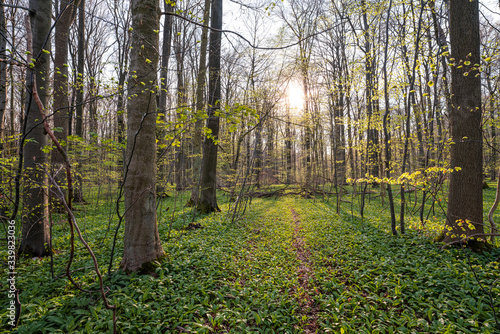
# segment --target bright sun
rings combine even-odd
[[[295,109],[298,111],[303,109],[304,105],[304,93],[302,85],[294,81],[290,81],[289,85],[288,86],[288,102],[290,106],[291,109]]]

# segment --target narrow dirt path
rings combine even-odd
[[[318,314],[318,306],[313,297],[316,292],[315,288],[311,286],[314,279],[314,273],[312,269],[312,264],[310,260],[310,252],[305,247],[305,243],[299,216],[293,208],[289,208],[293,216],[294,230],[293,244],[299,261],[298,276],[298,281],[299,285],[294,287],[293,293],[299,300],[300,308],[298,314],[300,317],[304,319],[303,324],[304,333],[315,333],[319,330],[317,312]]]

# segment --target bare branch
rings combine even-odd
[[[20,9],[28,11],[31,14],[35,14],[35,11],[29,8],[17,5],[13,5],[7,4],[3,3],[5,4],[2,4],[2,6],[12,8]]]
[[[163,12],[162,11],[161,15],[171,15],[179,18],[184,20],[197,26],[204,27],[214,31],[226,34],[233,34],[235,35],[247,43],[251,48],[259,50],[282,50],[290,48],[300,44],[304,41],[316,36],[323,34],[334,29],[342,23],[337,23],[336,25],[327,28],[318,32],[310,34],[299,40],[291,44],[286,45],[281,47],[262,47],[255,45],[250,41],[240,34],[236,32],[231,30],[217,29],[203,24],[190,19],[177,13]]]

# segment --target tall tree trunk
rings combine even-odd
[[[429,6],[431,10],[436,40],[439,46],[439,52],[444,55],[449,49],[447,42],[446,36],[438,20],[438,16],[436,12],[435,0],[429,0]],[[441,62],[441,66],[443,69],[443,74],[439,76],[442,78],[442,85],[444,88],[444,93],[446,101],[446,106],[449,113],[451,113],[452,105],[450,90],[448,80],[448,65],[446,56],[440,57]],[[436,142],[440,142],[445,140],[443,137],[443,122],[441,113],[440,108],[436,107],[435,112],[436,110],[435,118],[436,116],[437,138]],[[439,105],[439,99],[436,99],[436,100]]]
[[[375,119],[374,110],[374,68],[374,58],[372,50],[372,44],[369,23],[368,25],[367,13],[368,9],[366,4],[366,0],[361,0],[362,13],[363,19],[363,32],[365,40],[365,67],[366,89],[366,104],[368,121],[367,138],[367,165],[366,167],[368,172],[372,175],[378,177],[379,175],[378,148],[378,131],[375,124],[373,124]]]
[[[305,187],[310,187],[312,183],[311,180],[312,175],[311,154],[312,150],[311,149],[312,134],[311,125],[311,118],[309,106],[310,106],[310,102],[308,84],[308,63],[306,63],[306,58],[302,55],[302,71],[304,91],[304,113],[305,123],[304,132],[305,166],[306,170],[305,181]]]
[[[159,104],[158,108],[160,113],[160,117],[167,123],[169,119],[169,113],[167,109],[168,81],[168,70],[172,41],[172,15],[169,15],[174,11],[175,4],[164,1],[165,10],[163,35],[161,60],[160,79],[160,87],[161,89],[159,99]],[[164,192],[165,188],[164,184],[168,183],[167,176],[167,171],[168,167],[162,162],[159,167],[159,173],[158,180],[161,184],[156,188],[160,191]],[[158,140],[160,151],[158,152],[158,156],[163,155],[164,146],[166,142],[165,137],[165,128],[160,121],[160,128],[158,132]]]
[[[495,90],[492,85],[491,68],[486,70],[486,79],[487,87],[489,95],[489,105],[491,120],[490,133],[491,131],[491,141],[490,143],[491,147],[489,157],[489,161],[488,165],[490,174],[490,178],[493,182],[496,177],[496,164],[497,160],[496,149],[496,132],[495,115],[496,111],[495,106],[496,101],[495,96]]]
[[[215,114],[216,110],[220,108],[221,90],[220,74],[221,56],[221,47],[222,11],[222,0],[212,0],[212,10],[211,27],[219,30],[211,30],[210,35],[209,60],[209,107],[208,112],[207,127],[211,135],[206,137],[203,144],[203,157],[201,170],[200,191],[200,200],[197,207],[202,213],[207,213],[220,210],[217,204],[216,193],[217,152],[217,143],[219,132],[219,117]]]
[[[48,104],[50,90],[49,85],[50,56],[41,49],[50,50],[50,35],[52,8],[52,0],[30,0],[31,18],[32,40],[33,56],[37,57],[32,71],[28,71],[28,85],[26,97],[27,101],[26,118],[26,128],[29,132],[24,147],[24,167],[26,171],[26,180],[24,185],[23,196],[24,211],[22,222],[22,238],[19,253],[39,257],[50,255],[50,236],[47,188],[48,188],[48,181],[44,170],[47,159],[46,154],[40,149],[48,143],[40,120],[42,116],[32,94],[33,82],[29,78],[36,73],[36,84],[39,96],[44,106]],[[47,44],[44,43],[47,38]]]
[[[10,126],[11,134],[15,134],[14,122],[15,100],[15,92],[17,88],[15,85],[11,84],[10,87]],[[12,23],[11,28],[12,44],[16,46],[16,25]],[[9,74],[10,80],[13,84],[14,80],[14,72],[13,70],[14,66],[12,63],[9,67]],[[22,96],[21,101],[24,101],[25,97],[23,92],[25,91],[24,86],[21,90]]]
[[[204,110],[206,105],[205,101],[206,71],[206,59],[208,43],[208,28],[205,26],[208,24],[210,16],[210,4],[211,0],[205,0],[204,9],[203,21],[205,25],[202,29],[200,52],[200,62],[197,76],[196,91],[196,120],[192,139],[193,153],[193,183],[190,201],[190,203],[196,206],[198,204],[199,192],[199,184],[201,168],[202,146],[201,144],[203,139],[202,133],[203,121],[202,115],[205,114]]]
[[[118,6],[119,2],[114,2],[113,6],[109,9],[113,12],[114,23],[114,33],[118,46],[117,54],[118,58],[118,76],[117,107],[116,111],[117,115],[117,139],[119,144],[125,147],[125,113],[126,103],[124,86],[128,76],[128,70],[130,50],[130,34],[133,33],[129,31],[130,25],[130,8],[125,14],[122,8]],[[118,165],[125,167],[124,161],[126,160],[125,153],[126,150],[122,148],[122,154]],[[123,16],[123,20],[119,20],[121,13]],[[119,184],[122,182],[120,179]]]
[[[290,126],[290,110],[287,106],[287,119],[285,127],[285,133],[286,139],[285,137],[286,163],[286,183],[290,185],[293,181],[292,174],[292,136]]]
[[[491,129],[491,143],[492,147],[490,151],[490,161],[491,181],[495,181],[496,174],[495,172],[497,163],[496,142],[497,142],[496,137],[495,116],[495,100],[494,96],[490,96],[490,109],[492,121],[490,129]]]
[[[83,120],[84,106],[83,102],[84,96],[84,77],[85,55],[85,0],[81,0],[79,9],[78,32],[78,43],[77,66],[77,76],[76,99],[76,114],[75,131],[75,135],[83,137]]]
[[[127,155],[124,186],[125,202],[125,218],[124,251],[121,267],[126,271],[148,270],[148,264],[162,257],[164,253],[160,241],[157,222],[155,201],[156,197],[155,185],[156,179],[156,91],[159,40],[155,30],[159,30],[159,5],[158,0],[131,0],[132,28],[135,36],[132,40],[131,61],[131,71],[138,77],[129,81],[129,93],[132,98],[128,101]]]
[[[2,142],[4,137],[4,117],[7,104],[7,63],[3,61],[0,64],[0,142]],[[4,6],[4,0],[0,0],[0,59],[6,59],[6,38],[4,38],[7,34],[5,17]],[[0,183],[4,185],[4,173],[3,170],[0,174]],[[6,150],[2,143],[0,150],[3,158]],[[0,189],[0,196],[4,197],[3,189]]]
[[[454,59],[456,65],[452,67],[452,108],[450,112],[450,127],[453,143],[450,150],[451,160],[451,168],[461,169],[451,173],[449,188],[447,217],[444,242],[456,241],[464,235],[483,234],[482,164],[483,158],[482,152],[481,99],[481,79],[476,64],[480,64],[480,42],[478,1],[462,0],[452,0],[450,4],[450,29],[451,55]],[[474,229],[469,228],[469,223],[473,225]],[[474,247],[476,242],[469,243]]]
[[[271,119],[267,121],[267,138],[266,145],[267,151],[266,166],[268,179],[268,183],[274,183],[275,177],[277,174],[276,167],[277,169],[277,162],[278,156],[274,154],[275,148],[274,139],[274,135],[276,131],[274,121],[273,123]],[[264,114],[270,114],[273,107],[271,101],[265,99],[263,109]]]
[[[411,129],[410,120],[412,107],[414,110],[416,106],[415,99],[415,90],[414,90],[416,74],[416,70],[418,65],[418,61],[420,42],[421,35],[422,17],[424,10],[424,4],[423,1],[420,2],[421,8],[416,37],[416,43],[411,76],[408,74],[409,84],[409,95],[407,101],[405,101],[406,122],[405,131],[406,129],[403,156],[402,167],[401,171],[403,175],[406,171],[408,163],[408,148],[410,140]],[[405,232],[405,207],[406,203],[405,194],[405,185],[402,183],[400,194],[401,198],[400,213],[400,231],[403,235]],[[423,144],[419,142],[419,156],[423,158]],[[405,45],[403,47],[405,59],[407,54]],[[420,122],[420,118],[416,116],[416,123]],[[417,128],[417,132],[421,132],[420,124]],[[419,141],[423,139],[419,136]],[[422,152],[420,152],[421,147]]]
[[[0,64],[0,141],[3,137],[3,123],[5,112],[7,100],[7,69],[6,62],[2,61]],[[6,59],[6,39],[4,38],[7,34],[5,17],[4,8],[4,0],[0,0],[0,59]]]
[[[172,28],[172,15],[169,14],[173,12],[174,5],[166,2],[164,2],[165,10],[166,14],[164,16],[164,28],[163,32],[162,53],[161,61],[160,78],[161,82],[160,85],[161,89],[159,103],[159,109],[161,113],[163,113],[165,118],[167,117],[166,104],[167,106],[168,72],[168,67],[171,50]]]
[[[184,66],[185,41],[176,41],[175,50],[177,70],[176,69],[177,77],[177,113],[178,121],[181,122],[180,118],[185,111],[187,97],[186,94]],[[184,158],[185,154],[184,149],[185,144],[182,132],[179,137],[180,145],[176,147],[175,158],[175,176],[176,190],[180,191],[185,189],[185,185],[184,179],[185,175],[185,169]]]
[[[76,112],[75,135],[83,139],[83,123],[84,105],[83,101],[84,97],[84,80],[85,50],[85,0],[80,0],[78,26],[78,40],[77,69],[76,92],[75,96]],[[83,179],[81,175],[81,168],[77,167],[80,171],[75,175],[74,196],[74,202],[84,202],[83,195]],[[78,166],[80,166],[79,162]]]
[[[256,129],[255,136],[256,147],[255,150],[254,165],[253,172],[255,176],[255,180],[256,188],[259,189],[260,187],[261,176],[261,172],[263,164],[262,135],[262,122],[259,122],[259,123]],[[260,114],[262,115],[262,111]]]
[[[351,104],[350,101],[347,105],[347,113],[348,121],[347,132],[348,154],[350,165],[351,172],[350,174],[350,178],[355,179],[357,178],[357,174],[356,153],[354,152],[354,148],[356,137],[353,128],[352,123],[353,125],[353,117],[351,117]]]
[[[346,179],[346,165],[345,144],[344,115],[344,105],[345,91],[344,93],[345,86],[343,81],[347,79],[342,78],[339,87],[339,94],[338,105],[334,107],[334,126],[335,132],[334,140],[335,154],[335,181],[336,185],[340,184],[344,184]]]
[[[391,138],[390,133],[388,128],[390,108],[389,87],[387,69],[388,52],[389,30],[389,24],[387,24],[385,32],[386,34],[385,38],[384,61],[383,65],[384,85],[385,112],[383,118],[384,143],[385,145],[385,168],[386,176],[389,180],[391,177],[391,151],[390,144]],[[390,212],[391,218],[391,228],[393,235],[397,235],[396,224],[395,210],[393,197],[391,184],[389,182],[387,185],[387,191],[389,199]],[[387,22],[389,22],[391,15],[392,4],[392,0],[390,0],[388,9],[387,14]]]
[[[76,10],[79,5],[79,0],[71,3],[67,0],[61,0],[59,9],[60,15],[55,27],[55,43],[54,66],[55,70],[54,75],[54,101],[53,105],[54,113],[54,127],[58,129],[55,134],[59,142],[66,144],[69,130],[69,119],[70,113],[68,93],[69,92],[68,57],[69,32],[76,15]],[[54,177],[58,184],[62,186],[65,184],[64,173],[54,174],[59,171],[64,163],[64,157],[56,150],[52,150],[52,168]],[[61,209],[61,204],[55,199],[50,201],[56,208]]]

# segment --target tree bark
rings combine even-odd
[[[7,63],[3,60],[0,64],[0,141],[3,137],[3,122],[7,101]],[[6,23],[5,18],[4,5],[4,0],[0,0],[0,55],[0,59],[6,59],[6,40],[3,36],[7,36]]]
[[[184,63],[186,43],[185,39],[176,38],[174,42],[174,46],[176,62],[177,86],[177,113],[176,111],[177,120],[180,124],[182,122],[181,117],[184,112],[187,105],[187,99],[185,83]],[[174,177],[177,191],[184,190],[185,186],[185,146],[184,133],[180,133],[179,138],[180,144],[175,149]],[[179,26],[179,34],[182,27]],[[181,34],[182,37],[185,34]]]
[[[55,132],[58,140],[66,142],[67,140],[69,125],[69,103],[68,94],[69,90],[68,71],[68,45],[69,41],[68,37],[70,28],[76,16],[76,9],[79,4],[78,0],[72,3],[65,0],[60,2],[60,9],[61,15],[55,26],[55,44],[54,65],[55,69],[54,78],[54,127],[62,130]],[[60,153],[54,150],[52,156],[52,162],[58,164],[64,163],[64,159]]]
[[[385,111],[383,118],[384,145],[385,149],[385,168],[386,176],[389,180],[391,177],[391,150],[390,146],[391,138],[390,133],[388,128],[390,109],[389,86],[387,68],[389,36],[389,26],[387,23],[385,32],[386,34],[385,38],[384,61],[383,65],[384,87]],[[393,235],[397,235],[396,224],[395,210],[391,184],[387,183],[387,191],[389,199],[391,222],[391,230]],[[387,11],[387,22],[389,22],[391,16],[392,0],[389,0],[389,7]]]
[[[168,69],[172,43],[172,16],[168,13],[172,13],[175,7],[175,3],[169,3],[165,0],[164,5],[165,10],[162,49],[160,75],[160,86],[161,90],[160,92],[158,109],[160,113],[159,117],[165,122],[169,122],[169,113],[167,110],[168,84]],[[165,185],[168,181],[167,171],[168,166],[161,162],[158,169],[159,173],[158,178],[159,184],[157,188],[157,191],[165,192]],[[166,133],[166,129],[164,123],[160,121],[158,132],[158,143],[159,150],[157,153],[158,157],[161,157],[166,146],[166,141],[165,137]]]
[[[129,272],[142,270],[149,271],[148,264],[162,257],[164,253],[160,241],[157,222],[155,201],[156,197],[155,185],[156,169],[156,91],[159,39],[155,30],[159,30],[159,5],[158,0],[131,0],[131,5],[133,37],[131,55],[131,71],[134,75],[129,82],[128,88],[131,98],[128,103],[127,156],[124,188],[125,206],[124,256],[120,267]]]
[[[462,0],[452,0],[450,4],[450,27],[451,55],[455,62],[452,68],[452,107],[450,111],[450,127],[453,143],[450,150],[451,160],[451,168],[461,169],[451,173],[449,189],[447,219],[445,229],[445,242],[451,242],[468,235],[483,233],[482,163],[483,159],[482,151],[481,100],[481,81],[478,69],[480,62],[480,45],[478,1]],[[469,228],[469,223],[473,225],[475,229]],[[474,246],[475,242],[470,242]]]
[[[285,134],[286,138],[285,139],[286,171],[286,184],[290,184],[293,182],[292,173],[292,138],[290,126],[290,111],[288,107],[287,110],[287,119],[285,127]]]
[[[167,100],[167,89],[168,67],[171,50],[172,28],[172,16],[167,13],[173,13],[174,5],[166,2],[164,4],[166,14],[164,18],[164,28],[163,35],[162,54],[161,63],[160,78],[161,82],[160,85],[161,89],[159,103],[159,109],[162,114],[163,112],[165,119],[167,114],[166,108]]]
[[[80,1],[78,0],[72,3],[67,0],[61,0],[59,9],[61,15],[55,26],[55,34],[54,75],[53,84],[54,100],[53,104],[54,114],[54,122],[55,136],[62,145],[66,145],[69,131],[70,108],[69,107],[69,89],[68,56],[69,30],[76,16],[78,6]],[[53,150],[51,155],[53,173],[56,173],[64,163],[64,158],[57,150]],[[64,173],[59,173],[53,177],[61,187],[61,189],[65,189]],[[59,210],[62,210],[62,205],[55,197],[50,204]]]
[[[52,0],[30,0],[30,7],[32,11],[31,18],[32,42],[33,56],[37,57],[32,72],[28,70],[28,85],[26,97],[27,101],[26,128],[29,132],[24,147],[24,167],[26,171],[26,179],[23,192],[23,201],[24,207],[22,223],[22,239],[20,245],[19,254],[41,257],[50,255],[50,233],[47,188],[48,190],[48,180],[43,168],[46,168],[47,155],[40,149],[48,144],[41,121],[42,117],[39,108],[32,95],[33,81],[29,79],[32,73],[36,73],[36,85],[43,105],[48,105],[49,93],[49,84],[50,56],[41,50],[50,50],[50,39],[44,44],[50,32],[52,9]]]
[[[78,19],[78,38],[77,71],[75,102],[76,106],[75,135],[83,139],[83,123],[84,105],[83,101],[84,97],[84,76],[85,54],[85,0],[80,0],[80,5],[78,11],[79,18]],[[78,164],[77,168],[80,172],[75,174],[74,202],[84,202],[83,195],[83,179],[81,173],[81,169]]]
[[[116,113],[117,113],[117,135],[118,143],[125,147],[125,113],[126,103],[124,86],[128,76],[128,70],[130,50],[130,36],[131,32],[129,31],[130,25],[130,7],[125,10],[119,6],[119,2],[114,2],[113,7],[109,8],[113,11],[114,25],[114,34],[118,45],[117,50],[118,64],[118,85]],[[125,149],[122,149],[122,154],[120,159],[118,165],[125,167]],[[118,182],[121,184],[122,180]]]
[[[84,81],[85,49],[85,0],[81,0],[79,9],[78,32],[78,43],[77,66],[77,81],[75,106],[76,110],[75,135],[83,137],[83,117],[84,107],[83,103],[84,95]]]
[[[193,150],[193,183],[190,201],[195,207],[198,203],[199,193],[199,184],[201,168],[202,146],[201,144],[203,139],[202,133],[203,117],[205,105],[206,105],[204,97],[206,82],[206,70],[207,72],[206,60],[208,41],[208,28],[203,26],[202,30],[200,52],[200,62],[197,76],[196,91],[196,121],[194,127],[192,142]],[[205,25],[208,24],[210,16],[210,4],[211,0],[205,0],[203,21]]]
[[[375,119],[374,110],[374,81],[375,69],[374,58],[372,50],[370,30],[367,17],[367,10],[366,0],[361,0],[362,13],[363,19],[363,32],[365,39],[365,67],[366,89],[366,104],[368,121],[367,138],[367,172],[376,177],[379,177],[378,144],[379,144],[378,131],[376,127],[373,123]]]
[[[216,114],[216,110],[220,109],[221,89],[220,75],[221,57],[221,32],[216,30],[211,30],[210,35],[209,58],[209,103],[207,125],[211,135],[206,137],[203,144],[203,157],[201,169],[200,192],[200,200],[197,206],[198,210],[203,213],[207,213],[220,210],[217,204],[216,193],[217,152],[217,143],[219,132],[219,118]],[[215,29],[222,29],[222,0],[212,0],[212,10],[211,27]]]

